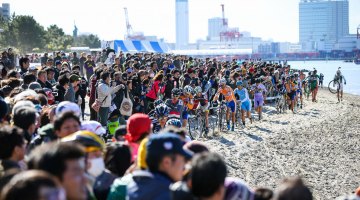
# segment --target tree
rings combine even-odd
[[[97,35],[91,34],[89,35],[79,35],[76,40],[75,42],[75,46],[86,46],[92,48],[99,48],[101,46],[101,42]]]
[[[47,51],[53,51],[62,49],[66,49],[73,43],[73,39],[72,36],[68,35],[65,35],[65,34],[62,28],[60,28],[56,25],[51,25],[51,26],[47,28],[46,35],[46,47],[45,47]]]
[[[26,52],[30,51],[34,48],[43,48],[45,44],[45,31],[43,27],[36,22],[32,16],[23,16],[21,15],[17,16],[13,15],[13,17],[7,22],[5,24],[3,33],[0,36],[0,43],[5,46],[11,46],[19,48],[21,51]]]

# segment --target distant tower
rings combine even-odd
[[[78,29],[76,25],[75,24],[74,22],[73,38],[76,39],[78,35]]]
[[[176,49],[186,49],[188,45],[189,41],[189,19],[188,4],[188,0],[176,0]]]
[[[2,17],[6,20],[9,20],[11,16],[10,15],[10,4],[8,3],[4,3],[3,2],[2,7],[0,7],[2,13]]]

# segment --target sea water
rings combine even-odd
[[[360,95],[360,66],[352,62],[336,61],[288,61],[288,64],[291,65],[291,68],[298,69],[304,69],[312,71],[316,68],[318,76],[321,72],[324,76],[323,86],[327,87],[330,81],[334,78],[335,74],[339,67],[341,67],[341,71],[346,80],[347,85],[344,85],[344,92],[357,95]]]

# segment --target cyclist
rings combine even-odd
[[[204,94],[202,93],[202,89],[200,86],[196,86],[194,90],[195,94],[194,101],[194,107],[195,109],[200,111],[200,112],[204,113],[205,119],[206,128],[205,129],[205,135],[207,135],[209,130],[209,119],[208,121],[209,112],[208,107],[209,109],[209,103],[207,99],[206,94]]]
[[[184,87],[183,91],[183,95],[180,96],[180,98],[184,104],[184,109],[182,115],[182,121],[183,127],[186,127],[188,118],[188,111],[193,109],[194,105],[194,101],[192,93],[193,93],[193,88],[189,85],[188,85]]]
[[[165,128],[166,122],[167,122],[170,111],[170,109],[166,104],[162,103],[162,104],[156,106],[155,109],[156,123],[153,123],[153,132],[156,133],[160,132],[161,130]]]
[[[170,118],[176,118],[182,120],[182,124],[184,120],[183,116],[184,108],[184,104],[182,100],[180,99],[181,91],[181,90],[177,88],[173,88],[172,91],[172,99],[170,99],[166,100],[165,104],[170,108],[169,117]],[[183,127],[185,127],[184,124]]]
[[[242,117],[241,117],[243,125],[245,126],[245,112],[247,113],[247,117],[248,117],[251,123],[252,123],[251,110],[251,102],[249,96],[248,90],[247,89],[243,87],[243,82],[241,81],[237,81],[236,85],[237,87],[234,91],[235,95],[241,102],[241,111]]]
[[[317,70],[314,70],[312,74],[311,74],[309,78],[310,84],[310,90],[312,94],[312,102],[317,102],[316,98],[318,89],[318,84],[319,76],[317,74]]]
[[[251,90],[254,94],[254,107],[256,111],[257,111],[259,116],[259,120],[261,120],[262,116],[262,109],[264,102],[264,93],[268,92],[267,91],[265,87],[261,82],[261,79],[259,78],[255,80],[255,85],[253,85]]]
[[[341,70],[340,72],[341,67],[339,67],[336,73],[334,79],[334,83],[336,80],[339,84],[339,88],[337,90],[337,94],[338,102],[342,101],[343,95],[343,87],[344,83],[346,86],[346,80],[344,76],[342,75]]]
[[[287,81],[285,85],[287,93],[288,99],[287,97],[290,110],[294,113],[294,108],[296,92],[297,88],[296,89],[296,84],[294,82],[294,76],[292,75],[286,79]]]
[[[321,72],[319,78],[319,87],[320,85],[322,89],[323,88],[323,84],[324,76]]]
[[[223,78],[219,81],[219,86],[220,86],[213,100],[213,101],[217,101],[219,97],[219,96],[221,93],[224,97],[226,101],[227,108],[226,112],[226,116],[227,126],[228,130],[230,130],[230,111],[231,109],[232,122],[231,131],[234,131],[235,117],[235,105],[236,99],[234,95],[234,93],[230,86],[226,85],[226,80],[227,79]]]

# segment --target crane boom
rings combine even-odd
[[[127,33],[127,37],[131,35],[132,33],[132,27],[129,21],[128,12],[127,8],[125,6],[124,8],[125,13],[126,27]]]

